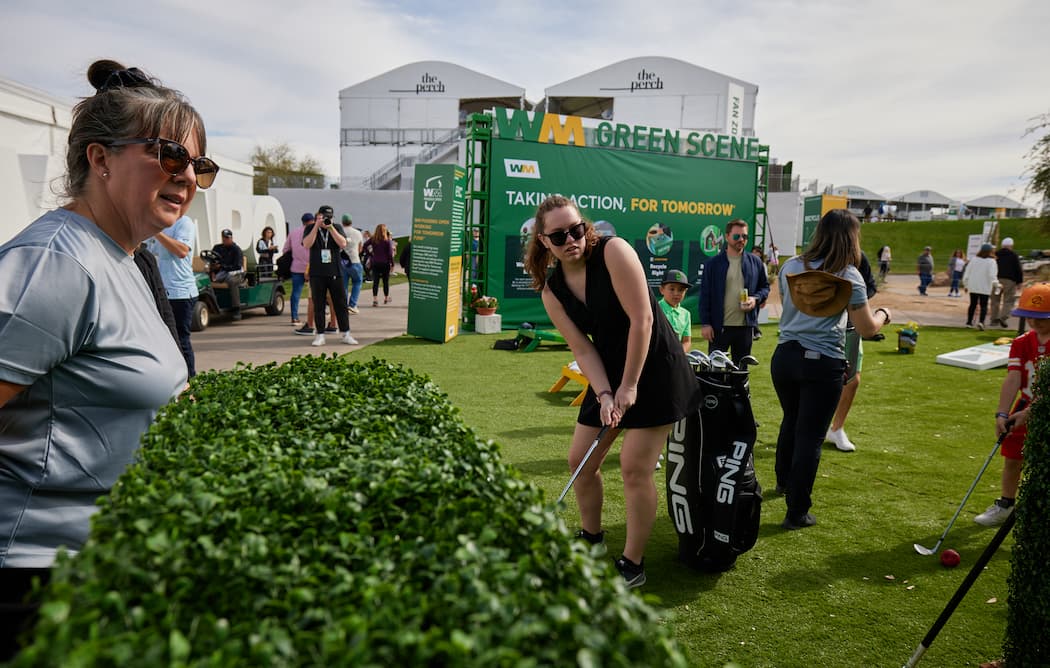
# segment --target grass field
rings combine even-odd
[[[941,272],[946,270],[948,260],[956,249],[967,250],[968,235],[982,233],[984,219],[954,221],[876,222],[863,224],[861,232],[863,249],[874,266],[877,261],[877,250],[884,245],[890,245],[893,257],[893,270],[899,273],[914,273],[916,259],[926,245],[932,246],[935,263],[935,270]],[[1024,258],[1032,250],[1050,248],[1050,219],[1007,219],[1000,221],[1000,240],[1010,236],[1014,239],[1016,252]],[[782,253],[790,255],[787,249],[781,249]]]
[[[900,666],[909,657],[994,534],[971,520],[997,496],[1001,462],[997,455],[944,544],[961,552],[962,565],[952,571],[914,552],[912,544],[934,545],[994,444],[994,412],[1004,369],[978,372],[935,364],[936,354],[994,340],[994,334],[947,328],[924,328],[914,356],[895,353],[895,328],[882,343],[866,343],[862,386],[845,428],[859,449],[847,455],[826,444],[814,493],[816,527],[791,533],[780,529],[785,500],[766,494],[759,542],[731,571],[717,576],[693,572],[676,561],[677,538],[664,506],[663,471],[656,473],[662,503],[645,561],[650,581],[641,591],[655,597],[695,666],[708,666]],[[572,355],[565,346],[544,346],[532,353],[496,351],[490,347],[501,336],[465,334],[443,345],[405,336],[366,348],[350,357],[381,357],[429,375],[448,395],[480,437],[499,442],[504,458],[554,501],[568,478],[566,453],[577,410],[568,405],[578,390],[571,382],[561,393],[546,393]],[[963,666],[998,657],[1006,619],[1007,577],[1012,540],[1007,540],[924,658],[923,666]],[[771,491],[776,436],[781,414],[769,377],[768,362],[775,345],[776,324],[770,324],[754,350],[762,365],[752,370],[753,407],[760,425],[755,451],[758,480]],[[619,555],[624,536],[623,500],[615,447],[604,467],[607,496],[604,518],[611,558]],[[569,527],[579,526],[575,505],[570,501],[562,512]]]

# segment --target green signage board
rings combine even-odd
[[[808,246],[810,241],[822,215],[823,199],[823,195],[805,197],[803,209],[803,229],[801,245],[803,249]]]
[[[742,160],[721,160],[664,153],[616,150],[499,138],[492,140],[490,176],[488,293],[499,297],[503,323],[549,323],[541,302],[523,268],[522,252],[529,240],[537,207],[548,194],[560,194],[572,198],[601,234],[616,235],[629,241],[637,252],[650,285],[656,290],[667,269],[683,269],[695,284],[685,299],[685,306],[695,313],[697,288],[703,262],[720,251],[725,222],[738,217],[754,225],[757,162]]]
[[[408,330],[409,334],[444,343],[459,334],[459,321],[462,304],[461,284],[462,278],[465,202],[465,171],[456,165],[436,164],[423,164],[415,166],[415,183],[411,245],[411,261]]]

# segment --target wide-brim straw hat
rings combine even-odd
[[[808,270],[787,276],[787,282],[792,302],[799,311],[813,317],[831,317],[841,314],[849,303],[853,288],[852,283],[848,280],[827,272],[818,270]]]

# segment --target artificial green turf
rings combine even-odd
[[[998,495],[1001,460],[997,454],[942,547],[960,551],[963,565],[953,570],[942,567],[937,558],[917,555],[912,544],[933,547],[995,443],[994,414],[1004,368],[981,372],[935,364],[936,354],[991,341],[1003,333],[932,327],[921,329],[916,355],[895,352],[896,325],[889,328],[885,342],[866,342],[861,389],[845,427],[858,451],[844,454],[825,444],[813,499],[818,526],[792,533],[780,529],[785,500],[772,494],[775,445],[781,412],[770,381],[768,361],[775,346],[776,324],[766,325],[754,352],[763,364],[752,369],[753,408],[760,425],[755,451],[757,475],[767,490],[758,544],[724,575],[694,573],[676,560],[677,538],[664,506],[664,470],[656,473],[661,505],[646,557],[648,583],[641,591],[658,596],[679,641],[688,649],[695,666],[789,666],[900,666],[909,658],[995,532],[972,521]],[[404,336],[350,354],[355,358],[382,357],[431,376],[481,437],[498,441],[504,457],[554,501],[569,477],[566,454],[577,409],[568,405],[580,388],[571,382],[559,393],[546,392],[572,356],[567,347],[545,344],[533,353],[494,351],[492,345],[501,335],[464,334],[444,345]],[[1012,539],[1008,539],[923,658],[923,666],[964,666],[999,657],[1006,616],[1007,578]],[[625,535],[622,491],[615,447],[605,464],[606,496],[604,520],[611,557],[618,556]],[[578,525],[578,515],[570,493],[563,515],[571,528]]]

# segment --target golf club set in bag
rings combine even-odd
[[[753,547],[758,537],[762,496],[753,466],[753,450],[757,432],[750,400],[748,366],[758,364],[758,360],[749,355],[741,359],[739,367],[723,352],[715,351],[708,355],[699,351],[690,351],[688,355],[701,395],[698,409],[675,424],[668,439],[666,482],[668,511],[679,538],[679,559],[691,567],[710,572],[721,572],[733,567],[738,556]]]

